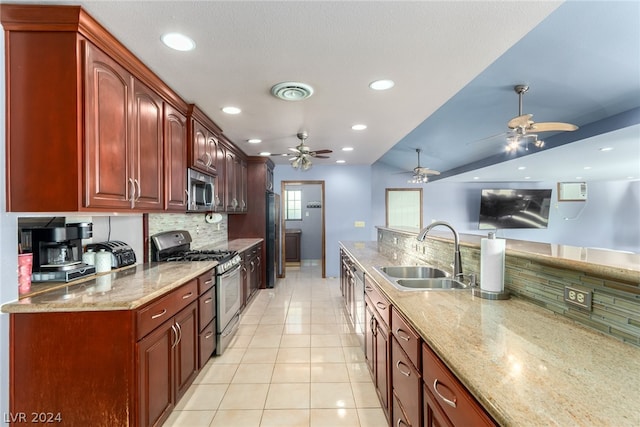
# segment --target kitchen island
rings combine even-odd
[[[341,248],[364,269],[365,275],[374,282],[391,304],[406,320],[497,423],[504,426],[547,425],[572,426],[593,426],[597,425],[640,426],[640,350],[517,297],[504,301],[481,299],[472,295],[471,291],[399,291],[373,267],[406,264],[407,260],[399,252],[395,259],[380,250],[380,242],[341,242]],[[614,270],[626,277],[634,277],[634,271],[620,273],[620,266],[606,265],[592,268]]]

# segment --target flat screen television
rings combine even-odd
[[[479,229],[517,229],[536,228],[540,229],[547,228],[551,201],[552,189],[483,189],[481,195],[479,222]]]

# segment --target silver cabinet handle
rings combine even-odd
[[[205,285],[207,286],[213,282],[213,279],[212,279],[205,281]]]
[[[190,292],[182,296],[183,301],[185,299],[187,299],[193,296],[193,292]]]
[[[436,378],[433,383],[433,387],[435,394],[447,404],[452,407],[456,409],[457,405],[455,397],[454,396],[454,400],[450,400],[441,395],[438,391],[437,387],[438,383],[438,379]]]
[[[380,309],[382,310],[386,310],[387,309],[387,305],[381,302],[376,302],[376,306]]]
[[[398,418],[396,425],[396,427],[401,427],[399,426],[403,425],[407,426],[409,424],[406,424],[404,420],[402,418]]]
[[[410,377],[411,373],[409,369],[409,371],[403,371],[400,366],[401,365],[407,366],[407,365],[400,361],[397,361],[396,366],[400,373],[407,377]]]
[[[141,195],[141,187],[140,183],[138,179],[134,179],[134,183],[136,184],[137,188],[138,191],[136,192],[138,193],[136,199],[135,197],[135,201],[138,201],[140,199]]]
[[[166,311],[168,310],[164,309],[162,311],[158,313],[151,316],[151,319],[156,319],[162,316],[168,312]]]
[[[178,333],[178,337],[176,342],[176,346],[181,342],[182,334],[182,332],[180,324],[176,322],[176,325],[175,323]]]
[[[133,178],[129,178],[128,180],[131,185],[131,189],[132,189],[130,198],[131,206],[132,210],[134,207],[135,199],[135,195],[136,189],[135,184]]]
[[[399,338],[405,341],[410,341],[410,335],[406,333],[407,332],[401,329],[402,328],[397,328],[395,332],[398,337]],[[401,333],[402,331],[402,335]]]
[[[175,326],[176,325],[171,325],[171,328],[173,332],[174,336],[174,338],[171,346],[172,350],[177,345],[178,337],[178,332]]]
[[[212,302],[213,299],[211,298],[207,298],[204,302],[204,304],[208,304]]]
[[[206,334],[204,338],[206,339],[210,339],[213,335],[213,332],[208,332],[210,333]]]
[[[255,271],[255,265],[253,261],[251,261],[250,264],[251,268],[250,270],[251,272]]]

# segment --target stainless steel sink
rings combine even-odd
[[[466,290],[471,289],[470,285],[451,278],[449,273],[440,269],[428,266],[393,266],[375,267],[396,289],[403,291],[447,291]]]
[[[386,266],[379,269],[388,276],[395,278],[412,279],[421,279],[442,278],[449,277],[448,273],[442,270],[428,266]]]

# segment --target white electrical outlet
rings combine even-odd
[[[568,303],[591,311],[592,295],[591,291],[587,291],[572,287],[565,286],[564,293],[564,301]]]

